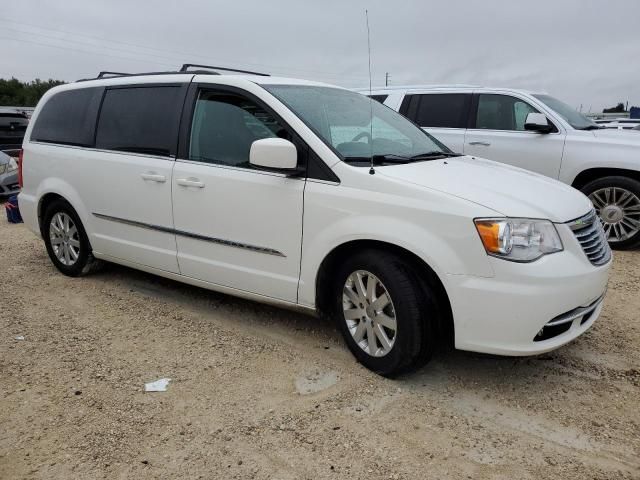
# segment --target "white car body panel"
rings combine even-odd
[[[603,294],[611,262],[597,268],[589,262],[572,232],[564,223],[586,214],[591,207],[585,196],[555,181],[522,170],[477,158],[461,157],[402,165],[376,167],[374,176],[368,169],[345,164],[303,121],[259,84],[322,85],[273,77],[190,75],[167,75],[162,81],[234,86],[255,95],[270,106],[338,177],[338,182],[288,177],[283,174],[204,164],[179,158],[169,161],[134,155],[31,142],[29,137],[43,104],[58,91],[88,86],[157,83],[159,77],[126,77],[67,85],[49,91],[37,107],[24,139],[24,185],[19,201],[26,225],[40,235],[39,203],[46,193],[57,193],[75,208],[88,234],[97,257],[195,285],[265,302],[308,309],[316,309],[317,277],[322,263],[333,250],[349,242],[366,240],[386,243],[413,253],[434,271],[446,291],[453,313],[457,348],[510,355],[523,355],[547,351],[575,338],[595,321],[597,314],[586,324],[550,340],[534,343],[532,337],[547,321],[574,308],[586,305]],[[526,265],[487,256],[472,219],[505,216],[546,218],[555,222],[565,249]],[[176,229],[177,235],[101,219],[95,213]],[[403,95],[392,91],[386,101],[398,108]],[[165,176],[166,182],[142,179],[141,174]],[[569,162],[576,162],[581,152],[568,149]],[[107,190],[109,185],[120,185],[117,192]]]

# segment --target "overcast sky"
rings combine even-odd
[[[337,1],[273,0],[269,1],[167,0],[4,0],[0,14],[0,77],[16,77],[23,80],[54,78],[69,81],[95,75],[99,70],[146,71],[173,69],[186,62],[260,70],[276,74],[318,80],[350,87],[368,86],[365,8],[369,10],[371,32],[373,85],[384,85],[385,71],[391,74],[390,84],[465,83],[544,90],[583,110],[597,111],[622,101],[640,106],[640,0],[495,0]]]

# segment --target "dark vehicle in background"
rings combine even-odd
[[[19,193],[18,167],[17,160],[6,154],[7,153],[0,152],[0,201],[4,201],[8,196]]]
[[[29,119],[25,113],[15,108],[0,107],[0,150],[10,154],[17,154],[21,147],[28,123]]]

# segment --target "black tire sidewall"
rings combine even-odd
[[[423,309],[424,304],[421,300],[420,289],[412,271],[401,259],[382,251],[367,250],[352,255],[341,264],[337,270],[333,287],[332,314],[350,350],[359,362],[371,370],[379,374],[392,377],[409,370],[420,360],[424,360],[424,352],[433,350],[430,346],[424,346],[425,342],[434,343],[433,337],[424,333],[428,328]],[[383,357],[373,357],[360,348],[351,335],[344,317],[342,305],[342,294],[344,285],[348,277],[357,270],[365,270],[373,274],[383,283],[391,298],[395,309],[397,326],[395,343],[391,351]]]
[[[640,198],[640,182],[632,178],[619,176],[611,176],[598,179],[587,183],[581,190],[584,194],[588,196],[595,191],[603,188],[614,187],[625,189],[633,193],[636,197]],[[633,248],[640,245],[640,231],[628,239],[618,242],[610,242],[609,244],[611,248],[621,250]]]
[[[42,219],[42,234],[48,255],[55,266],[60,272],[68,276],[76,277],[83,274],[91,258],[91,248],[85,230],[79,217],[75,211],[68,202],[60,199],[54,201],[47,207]],[[80,245],[80,252],[77,261],[71,266],[65,265],[59,261],[54,252],[51,244],[50,233],[51,219],[58,213],[65,213],[71,217],[78,230]]]

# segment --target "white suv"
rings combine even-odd
[[[453,339],[459,349],[510,355],[526,355],[549,351],[574,339],[592,325],[600,313],[610,265],[610,251],[588,198],[559,182],[493,162],[457,155],[397,113],[354,92],[322,84],[267,76],[183,72],[96,79],[58,87],[48,92],[39,103],[26,134],[20,166],[23,189],[18,201],[27,226],[43,238],[52,263],[64,274],[76,276],[87,272],[100,261],[114,262],[198,286],[260,301],[326,314],[335,319],[351,351],[367,368],[391,376],[426,362],[437,344]]]
[[[372,90],[374,98],[411,119],[456,152],[487,158],[530,170],[557,179],[582,191],[591,199],[602,221],[611,246],[617,248],[631,248],[640,244],[640,136],[628,132],[600,129],[597,124],[562,102],[544,93],[533,93],[520,90],[464,86],[412,86],[408,87],[390,87]],[[369,90],[358,90],[369,95]]]

